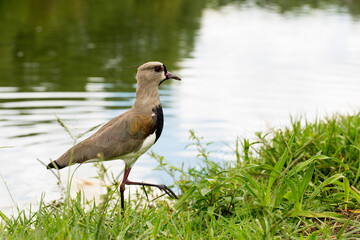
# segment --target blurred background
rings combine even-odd
[[[0,0],[0,148],[0,164],[0,175],[5,179],[0,182],[0,211],[7,211],[12,204],[9,192],[20,207],[39,200],[43,192],[47,200],[57,199],[59,195],[57,180],[37,159],[47,163],[60,155],[72,145],[72,140],[56,120],[56,116],[60,117],[75,135],[81,133],[94,126],[106,122],[130,108],[134,101],[136,84],[135,75],[137,70],[121,68],[136,66],[151,60],[162,61],[170,71],[182,78],[182,82],[169,81],[160,86],[160,94],[165,116],[165,126],[161,137],[152,150],[177,166],[196,166],[194,149],[186,149],[190,128],[224,152],[219,161],[232,160],[229,155],[237,137],[254,139],[254,133],[290,125],[290,116],[297,117],[302,116],[309,120],[330,116],[335,113],[358,113],[360,98],[360,1],[350,0],[194,0],[126,0],[120,1],[74,0]],[[165,173],[153,170],[158,164],[145,153],[138,161],[131,172],[130,179],[170,184],[171,180]],[[75,175],[81,179],[92,179],[96,174],[96,169],[90,164],[80,166]],[[122,160],[105,163],[116,175],[123,170]],[[69,172],[62,169],[61,174],[65,175]]]

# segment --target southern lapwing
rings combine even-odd
[[[136,182],[128,180],[129,174],[133,165],[139,157],[147,151],[158,139],[162,132],[164,121],[163,113],[159,97],[159,85],[167,79],[171,79],[182,80],[166,70],[165,64],[158,62],[149,62],[138,67],[138,71],[136,77],[137,81],[136,96],[135,102],[131,109],[112,119],[91,136],[72,147],[56,160],[47,165],[47,169],[54,168],[60,169],[75,163],[83,163],[89,161],[122,159],[125,163],[124,177],[120,185],[121,201],[121,206],[124,210],[124,195],[125,185],[142,185],[156,187],[162,190],[172,198],[177,198],[176,194],[167,186],[140,182]]]

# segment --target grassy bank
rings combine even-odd
[[[174,177],[174,182],[183,194],[179,200],[172,202],[160,200],[149,202],[142,198],[137,199],[128,204],[125,213],[121,213],[119,201],[118,182],[108,187],[108,194],[104,196],[102,203],[97,205],[84,203],[80,194],[74,200],[67,197],[59,203],[45,205],[42,201],[38,211],[23,210],[16,217],[6,216],[1,212],[0,239],[156,239],[353,239],[360,238],[360,217],[356,210],[360,208],[359,182],[360,178],[360,114],[349,116],[337,116],[324,120],[310,123],[293,119],[290,127],[265,133],[256,133],[258,139],[253,142],[246,139],[237,139],[233,153],[234,162],[225,162],[217,160],[208,150],[208,144],[191,132],[191,137],[198,152],[198,157],[203,162],[201,167],[183,169],[172,166],[160,156],[153,153],[153,157],[159,161],[159,169]],[[107,173],[103,168],[100,172],[100,177]],[[155,201],[157,207],[151,207]]]

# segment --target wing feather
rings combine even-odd
[[[157,123],[157,119],[155,115],[151,113],[147,114],[129,111],[111,120],[91,136],[71,148],[62,155],[56,160],[56,164],[62,167],[69,166],[72,150],[74,147],[73,156],[71,164],[76,163],[80,163],[101,157],[104,160],[108,160],[118,158],[129,153],[138,151],[141,147],[144,140],[156,130]]]

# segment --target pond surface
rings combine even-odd
[[[188,130],[192,129],[206,141],[214,141],[217,146],[234,143],[237,136],[253,138],[256,131],[264,131],[289,125],[291,116],[305,116],[310,120],[316,117],[322,118],[337,113],[358,113],[360,104],[360,4],[355,2],[303,1],[284,3],[276,1],[240,1],[193,1],[188,0],[164,1],[107,1],[100,4],[96,1],[23,1],[4,1],[0,3],[0,125],[1,132],[0,139],[0,147],[0,173],[16,203],[22,206],[40,199],[42,192],[48,200],[59,198],[57,179],[36,160],[48,161],[55,159],[72,145],[72,140],[56,120],[56,116],[62,119],[73,134],[79,134],[98,124],[104,123],[130,108],[134,102],[136,85],[134,69],[123,69],[123,67],[137,66],[149,60],[159,60],[166,64],[169,70],[182,78],[181,82],[168,82],[159,88],[165,116],[165,126],[162,136],[152,150],[176,165],[196,166],[193,150],[184,148],[190,143]],[[162,172],[152,170],[157,166],[156,161],[145,155],[138,160],[131,173],[131,179],[167,183],[170,179]],[[3,180],[0,184],[0,211],[7,211],[11,205],[11,199]],[[80,167],[76,172],[77,178],[86,179],[96,176],[96,170],[91,163]],[[113,161],[105,164],[116,174],[120,174],[123,167],[122,161]],[[66,177],[68,171],[63,169],[60,173]]]

